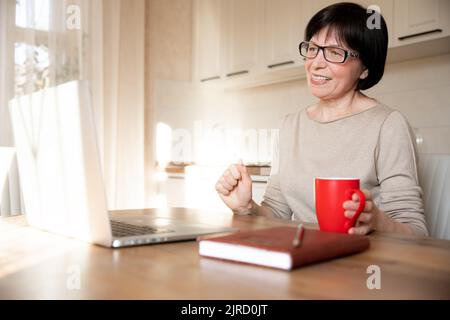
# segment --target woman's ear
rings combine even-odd
[[[369,71],[366,67],[362,73],[359,78],[362,79],[368,78],[367,77],[369,73]]]

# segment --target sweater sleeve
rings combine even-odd
[[[275,139],[273,146],[272,167],[271,172],[263,198],[261,205],[270,208],[274,216],[275,217],[285,219],[291,219],[292,215],[292,211],[288,205],[282,192],[280,187],[279,174],[278,176],[279,166],[279,150],[278,139]]]
[[[422,190],[418,183],[417,162],[417,155],[414,137],[412,130],[407,121],[398,111],[393,111],[386,119],[381,127],[378,144],[375,154],[375,159],[377,175],[380,186],[379,208],[392,218],[399,222],[408,224],[419,235],[427,236],[428,232],[424,215],[422,196]]]

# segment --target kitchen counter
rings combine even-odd
[[[203,176],[212,170],[216,171],[215,168],[219,168],[223,171],[227,168],[224,166],[203,165],[189,164],[170,164],[165,167],[164,172],[166,172],[168,178],[182,179],[186,177],[187,171],[191,170],[201,174]],[[253,182],[262,183],[266,183],[270,174],[271,166],[267,165],[246,165],[248,173],[250,174]]]

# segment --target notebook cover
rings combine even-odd
[[[297,229],[293,227],[289,227],[285,226],[248,231],[237,232],[230,235],[216,237],[205,239],[204,237],[198,241],[207,241],[239,246],[245,246],[264,251],[282,252],[290,255],[293,262],[292,268],[296,268],[301,266],[335,258],[359,252],[368,249],[370,245],[369,239],[365,236],[342,234],[343,233],[324,232],[316,230],[304,229],[302,244],[298,247],[293,247],[293,240],[296,234]],[[235,257],[237,262],[244,262]],[[215,255],[220,254],[220,252],[215,252]],[[215,258],[221,258],[216,256]]]

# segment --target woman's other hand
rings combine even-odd
[[[251,178],[241,160],[239,163],[230,165],[216,183],[215,188],[223,202],[236,213],[247,213],[251,210],[252,204],[252,182]]]
[[[355,226],[349,229],[348,233],[351,234],[365,235],[377,229],[379,217],[381,213],[377,207],[372,200],[372,196],[370,191],[366,189],[360,190],[363,192],[366,198],[366,202],[363,211],[358,218]],[[352,200],[344,201],[343,207],[345,210],[344,214],[347,218],[351,219],[354,215],[359,205],[359,196],[355,193],[352,198]]]

